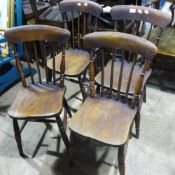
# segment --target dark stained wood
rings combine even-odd
[[[61,1],[59,5],[62,12],[63,13],[70,11],[74,12],[77,11],[90,14],[94,16],[99,17],[101,14],[103,10],[101,6],[97,3],[92,1],[86,0],[73,0],[75,1],[69,0],[65,0]]]
[[[87,67],[89,65],[89,61],[90,57],[89,53],[85,51],[76,49],[68,49],[70,50],[65,50],[65,66],[66,64],[65,71],[65,75],[72,76],[80,75]],[[57,55],[56,56],[55,61],[56,59],[55,65],[57,73],[58,72],[60,72],[60,67],[62,54],[61,53]],[[47,64],[50,69],[53,69],[52,63],[52,59],[49,59]]]
[[[51,26],[45,25],[25,25],[23,26],[15,27],[8,29],[5,33],[5,37],[7,38],[8,42],[13,44],[14,43],[27,42],[31,41],[44,40],[47,38],[48,41],[61,41],[62,43],[66,43],[70,37],[70,32],[67,30]]]
[[[12,106],[9,108],[8,113],[12,118],[23,119],[31,118],[44,117],[52,117],[56,114],[60,112],[62,107],[62,100],[65,92],[65,88],[60,88],[56,86],[55,87],[44,84],[43,85],[39,84],[29,84],[26,88],[21,87],[17,94],[17,96],[13,102]]]
[[[123,80],[121,84],[121,87],[120,92],[124,94],[125,94],[127,87],[128,80],[130,72],[132,65],[132,63],[127,63],[129,62],[125,61],[124,66]],[[135,85],[137,81],[137,78],[140,72],[141,72],[141,68],[139,64],[135,65],[132,76],[130,86],[128,93],[128,94],[133,95],[135,91]],[[119,74],[121,63],[119,60],[114,62],[114,76],[115,78],[113,80],[113,90],[119,91],[118,90],[118,86]],[[112,61],[109,61],[105,68],[104,86],[108,88],[110,88],[110,77],[111,65]],[[95,78],[95,81],[99,84],[101,84],[101,72],[99,72]],[[147,71],[145,76],[143,86],[144,86],[152,71],[150,70],[148,71]]]
[[[129,130],[130,130],[130,126],[135,116],[137,110],[131,109],[126,105],[115,100],[104,97],[96,97],[92,98],[88,97],[78,111],[71,119],[69,122],[69,127],[74,131],[84,136],[92,138],[101,142],[103,142],[112,145],[120,145],[124,143],[125,143],[128,138]]]
[[[139,54],[148,59],[153,59],[154,57],[157,53],[157,49],[155,45],[149,41],[148,41],[143,38],[142,38],[132,35],[119,32],[95,32],[93,33],[87,34],[84,38],[84,46],[88,48],[106,47],[109,48],[118,48],[125,49],[134,53]]]
[[[162,28],[166,28],[166,26],[170,23],[171,19],[170,15],[168,13],[155,9],[147,7],[142,6],[124,5],[115,5],[117,6],[113,6],[110,12],[111,16],[113,20],[136,20],[148,22],[153,24],[157,25]]]

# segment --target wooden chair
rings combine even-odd
[[[36,0],[29,0],[32,8],[32,10],[34,14],[35,20],[37,24],[45,24],[54,26],[63,27],[63,21],[59,6],[57,5],[52,5],[48,8],[42,13],[39,13],[38,9],[37,8],[37,4]]]
[[[146,22],[152,24],[148,28],[149,33],[145,39],[149,40],[151,32],[152,32],[153,25],[159,26],[161,29],[166,28],[169,23],[171,19],[169,15],[165,13],[158,10],[147,7],[139,6],[123,5],[119,5],[117,6],[112,7],[111,12],[111,16],[115,23],[114,26],[114,31],[120,31],[128,33],[131,33],[138,36],[143,37],[144,33],[143,29],[144,29],[145,25],[144,25]],[[122,71],[123,73],[123,77],[127,77],[130,73],[130,69],[134,60],[135,67],[136,67],[133,72],[132,75],[130,87],[127,82],[123,81],[121,85],[121,91],[124,93],[126,90],[130,96],[130,98],[132,98],[134,93],[134,87],[135,83],[137,80],[137,75],[140,71],[141,70],[142,60],[141,58],[135,59],[133,60],[133,56],[129,53],[125,53],[124,66]],[[114,66],[114,71],[116,72],[116,76],[113,80],[113,87],[117,93],[119,87],[118,82],[119,77],[120,73],[120,59],[122,59],[119,55],[122,53],[119,49],[115,59]],[[142,95],[142,100],[143,98],[146,102],[146,83],[152,71],[150,70],[146,72],[145,77],[143,84]],[[140,126],[140,110],[136,111],[138,112],[136,119],[136,138],[139,138],[140,132],[139,134]],[[110,78],[108,73],[105,77],[104,82],[104,86],[108,88],[110,87]],[[98,85],[101,86],[101,72],[99,72],[95,78]],[[112,62],[110,60],[106,65],[104,69],[105,72],[110,72],[110,70]],[[159,34],[157,34],[156,39],[158,43],[159,38]],[[121,20],[123,23],[123,27],[120,27],[121,23],[118,25]],[[127,22],[127,21],[131,21],[132,22]]]
[[[98,19],[97,18],[101,15],[102,11],[102,7],[98,4],[92,1],[84,0],[75,0],[73,1],[69,0],[65,0],[60,2],[59,6],[63,16],[64,22],[64,26],[65,28],[70,30],[71,32],[71,42],[69,46],[70,46],[65,52],[66,60],[66,64],[67,66],[65,70],[66,79],[77,83],[77,81],[75,81],[75,77],[78,78],[78,82],[82,93],[83,99],[86,99],[86,95],[83,84],[83,79],[82,77],[85,73],[88,67],[89,63],[89,57],[90,57],[89,53],[83,50],[82,43],[82,38],[86,33],[91,32],[97,30],[97,23]],[[60,63],[59,59],[61,55],[59,53],[56,57],[56,70],[59,74],[60,72]],[[49,68],[52,69],[52,60],[49,60],[48,63]],[[94,21],[94,25],[92,28],[92,21]],[[70,78],[74,76],[74,79]],[[71,23],[67,22],[71,21]]]
[[[125,175],[125,155],[127,147],[129,137],[135,117],[139,108],[140,98],[143,86],[144,79],[147,71],[152,60],[157,53],[157,49],[155,45],[150,42],[146,40],[133,35],[117,32],[95,32],[84,36],[84,44],[86,48],[90,49],[91,56],[90,59],[90,68],[89,72],[90,78],[90,96],[87,98],[78,111],[69,121],[69,126],[71,130],[74,134],[77,133],[81,135],[109,145],[115,146],[119,146],[118,155],[119,169],[120,175]],[[129,88],[125,89],[125,96],[123,96],[122,82],[127,82],[129,87],[131,83],[132,72],[136,66],[133,61],[132,67],[130,67],[130,72],[128,76],[123,76],[122,72],[124,68],[124,50],[128,50],[129,52],[134,53],[133,59],[137,59],[136,54],[142,55],[144,59],[144,62],[136,76],[137,80],[134,85],[134,95],[132,99],[128,98],[129,92]],[[94,60],[93,49],[98,48],[102,50],[101,65],[101,72],[102,70],[101,83],[102,85],[100,94],[97,94],[95,88]],[[123,51],[119,76],[117,96],[115,94],[113,80],[116,79],[116,74],[114,64],[116,48],[122,49]],[[106,72],[104,68],[105,54],[104,54],[106,49],[111,49],[113,54],[111,60],[111,68],[109,72]],[[104,85],[104,80],[106,76],[110,76],[110,87],[106,88]]]
[[[5,32],[5,36],[8,42],[13,45],[14,49],[17,67],[21,77],[22,86],[17,93],[16,97],[8,111],[9,116],[13,119],[13,124],[16,142],[21,156],[26,156],[23,152],[20,133],[21,133],[25,125],[29,121],[53,122],[50,118],[55,118],[59,128],[61,136],[66,147],[68,150],[69,144],[68,139],[64,128],[63,123],[60,117],[61,110],[63,105],[67,108],[67,103],[64,97],[65,92],[64,79],[63,79],[65,67],[65,52],[64,48],[70,37],[69,31],[60,28],[43,25],[27,25],[25,26],[15,27],[10,29]],[[54,78],[53,83],[49,82],[48,79],[47,56],[45,52],[44,42],[45,40],[51,44],[51,48],[50,55],[53,59],[53,64],[55,64],[55,51],[54,47],[56,43],[60,45],[60,50],[62,53],[62,57],[60,57],[62,63],[60,68],[61,72],[61,77],[60,84],[56,84],[55,77]],[[21,62],[18,56],[18,52],[16,50],[16,43],[24,43],[26,50],[25,55],[26,53],[27,62],[30,73],[31,82],[27,83],[24,76],[22,67]],[[41,51],[37,49],[36,42],[38,45],[38,41],[40,43],[42,51],[42,57],[44,65],[44,75],[40,75],[42,70],[39,63],[38,54]],[[39,76],[34,77],[32,73],[32,67],[31,60],[36,63],[37,75]],[[18,120],[23,120],[25,121],[23,125],[20,130],[18,124]],[[29,48],[33,48],[32,49],[32,55]],[[53,69],[53,73],[55,76],[55,69]],[[43,77],[46,80],[42,80]]]

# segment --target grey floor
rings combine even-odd
[[[73,175],[109,175],[118,174],[117,159],[117,149],[112,147],[103,146],[97,143],[87,139],[80,139],[76,146],[75,163],[73,167],[69,167],[68,164],[67,154],[64,146],[61,140],[56,124],[46,125],[42,123],[28,123],[23,132],[22,135],[23,146],[24,150],[31,158],[24,159],[19,156],[13,132],[12,121],[7,114],[7,109],[12,102],[20,86],[19,82],[0,97],[0,175],[60,175],[64,174]],[[132,138],[129,143],[128,152],[126,159],[126,175],[175,175],[175,96],[175,92],[168,92],[162,91],[157,87],[148,85],[147,90],[147,103],[144,102],[141,113],[142,117],[141,122],[141,136],[139,140]],[[69,99],[73,93],[74,93],[78,90],[78,86],[66,82],[67,86],[66,98]],[[72,108],[78,109],[81,104],[80,100],[74,98],[69,100],[69,103]],[[81,98],[80,93],[76,97]],[[67,129],[67,133],[69,134],[69,129]]]

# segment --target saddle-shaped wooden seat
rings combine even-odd
[[[23,119],[40,117],[41,118],[47,117],[52,117],[55,115],[60,113],[62,108],[63,99],[65,91],[65,88],[61,88],[57,86],[54,87],[53,85],[51,86],[45,84],[41,84],[37,83],[39,84],[31,84],[26,87],[21,87],[17,94],[17,95],[12,105],[9,109],[8,112],[9,116],[13,118]]]

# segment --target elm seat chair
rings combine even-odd
[[[65,73],[66,79],[79,84],[82,94],[84,101],[86,97],[86,95],[83,83],[83,77],[81,77],[85,74],[89,64],[89,58],[90,56],[88,52],[83,50],[82,41],[82,37],[86,34],[91,32],[97,30],[98,24],[98,18],[102,13],[103,12],[102,8],[99,4],[92,1],[84,0],[73,0],[75,1],[67,0],[62,0],[59,5],[64,21],[64,28],[69,29],[71,32],[71,42],[69,43],[69,47],[65,52],[66,62],[67,68],[66,66]],[[56,57],[56,70],[59,74],[60,70],[60,55],[59,53]],[[49,60],[48,63],[49,68],[52,69],[52,63],[51,65],[52,60]],[[72,19],[71,20],[71,24],[67,22],[70,22],[68,19]],[[78,82],[74,80],[76,79],[74,78],[78,78]],[[74,79],[71,78],[73,77]]]
[[[90,96],[87,98],[78,111],[69,121],[69,126],[73,134],[77,133],[83,136],[99,141],[108,145],[117,146],[119,147],[118,154],[119,169],[120,175],[125,175],[125,153],[127,146],[130,133],[137,110],[139,107],[140,97],[145,75],[148,67],[154,57],[157,53],[157,49],[155,45],[151,42],[133,35],[117,32],[95,32],[84,36],[84,46],[89,49],[91,54],[90,61],[90,68],[89,72],[90,76]],[[113,91],[113,81],[116,77],[114,70],[114,53],[111,61],[111,72],[105,72],[103,62],[104,64],[105,54],[101,58],[101,64],[102,78],[101,76],[102,89],[100,94],[97,94],[95,88],[95,83],[93,51],[94,48],[98,48],[101,50],[110,49],[114,52],[117,47],[123,50],[127,50],[133,53],[142,55],[144,59],[144,63],[141,69],[141,72],[137,74],[137,81],[135,85],[134,91],[134,95],[131,101],[127,101],[128,95],[126,95],[124,99],[121,95],[121,88],[119,88],[117,96],[114,96]],[[104,85],[104,78],[106,75],[106,73],[110,74],[110,87],[108,90],[108,94]],[[120,75],[119,84],[121,85],[123,81],[130,80],[131,73],[129,77],[122,76],[121,72]],[[120,70],[124,69],[122,64],[121,64]],[[134,62],[132,67],[135,67]],[[124,93],[128,94],[128,91]]]
[[[64,29],[59,28],[45,25],[27,25],[25,26],[15,27],[10,29],[5,32],[5,36],[8,42],[13,45],[14,49],[17,67],[21,77],[22,86],[17,93],[15,98],[12,104],[8,110],[8,114],[13,120],[13,124],[15,136],[20,155],[25,156],[22,146],[20,133],[21,133],[25,125],[28,121],[32,121],[51,122],[50,118],[54,118],[58,125],[59,130],[64,143],[67,149],[69,148],[69,144],[68,140],[60,115],[62,108],[65,103],[64,95],[65,93],[64,79],[63,79],[65,67],[65,52],[64,48],[66,44],[70,38],[70,32]],[[51,44],[52,48],[50,52],[53,58],[53,65],[54,63],[54,54],[54,47],[55,43],[60,44],[60,52],[62,52],[62,57],[60,57],[62,63],[61,66],[61,71],[62,77],[59,84],[56,84],[55,77],[52,83],[48,81],[47,55],[46,57],[45,52],[44,41],[47,40]],[[23,43],[26,49],[25,53],[27,58],[27,62],[30,73],[31,82],[27,83],[23,73],[23,69],[21,65],[21,62],[16,51],[16,45],[19,43]],[[38,55],[38,51],[35,43],[39,41],[43,47],[42,46],[43,55],[42,59],[45,64],[44,67],[44,75],[41,75],[41,68],[39,62]],[[34,77],[32,73],[32,69],[31,58],[36,64],[37,73],[38,77]],[[25,120],[24,124],[20,129],[18,125],[18,120]],[[30,52],[31,44],[34,49],[34,53],[32,59],[30,56]],[[53,70],[53,74],[55,74],[55,70]],[[45,82],[42,78],[46,78]]]
[[[163,29],[167,27],[167,26],[170,22],[171,18],[170,17],[167,13],[154,9],[148,7],[128,5],[119,5],[112,7],[110,12],[112,19],[115,22],[114,27],[114,31],[130,32],[135,35],[138,35],[139,37],[143,37],[144,22],[145,23],[146,22],[151,24],[149,28],[148,26],[149,32],[149,34],[146,39],[148,40],[150,39],[150,35],[152,31],[153,26],[151,25],[155,25],[158,26]],[[129,53],[125,54],[124,58],[119,57],[121,56],[116,56],[114,64],[114,71],[116,75],[115,79],[113,79],[113,88],[115,89],[116,93],[121,85],[121,90],[120,90],[125,96],[124,92],[128,91],[128,93],[132,99],[132,97],[134,93],[134,87],[137,80],[137,76],[138,74],[141,70],[142,63],[142,59],[137,58],[133,55]],[[142,100],[143,98],[146,102],[146,83],[152,71],[149,69],[150,70],[146,72],[145,77],[143,84],[142,95]],[[136,138],[139,138],[140,132],[140,110],[138,110],[136,119],[135,123],[136,131]],[[123,68],[121,72],[123,75],[123,77],[127,77],[131,74],[132,76],[129,81],[129,83],[127,79],[124,80],[120,86],[118,83],[118,81],[120,73],[121,60],[122,60]],[[104,78],[104,86],[109,88],[110,86],[110,78],[108,73]],[[110,70],[112,62],[110,60],[105,67],[103,72],[110,72]],[[97,84],[101,86],[101,72],[99,72],[96,77],[95,79],[97,83]],[[121,22],[119,21],[124,21],[124,25],[123,30],[119,27],[118,22]],[[127,24],[131,25],[130,27],[126,26],[126,21],[132,20],[132,23],[127,23]],[[156,38],[158,43],[159,39],[159,34],[157,34]],[[115,54],[120,54],[120,50],[117,50]],[[133,61],[135,65],[135,69],[131,69],[133,66]],[[130,28],[132,30],[127,30]]]

